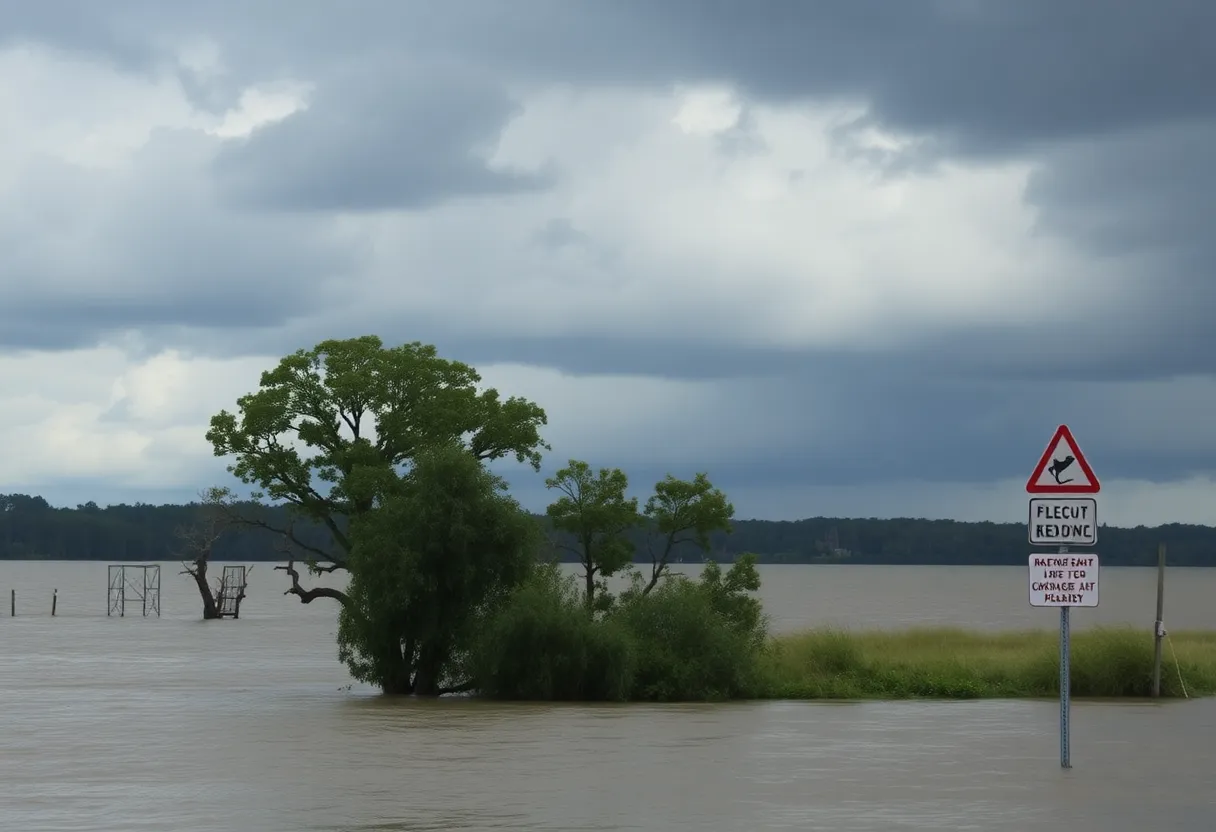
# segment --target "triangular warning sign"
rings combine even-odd
[[[1026,491],[1030,493],[1097,493],[1100,489],[1100,484],[1072,435],[1067,425],[1060,425],[1027,482]]]

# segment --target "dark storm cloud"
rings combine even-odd
[[[377,63],[386,52],[436,64],[424,79],[385,71],[367,73],[358,85],[320,91],[339,100],[320,104],[314,117],[301,116],[261,142],[267,156],[281,151],[279,194],[309,203],[330,199],[381,204],[393,188],[434,198],[448,178],[455,193],[511,187],[511,180],[488,174],[465,156],[469,141],[485,141],[508,119],[511,110],[499,93],[463,88],[463,101],[444,98],[446,67],[476,68],[490,77],[548,82],[662,85],[697,80],[732,82],[760,100],[853,99],[872,104],[871,120],[930,138],[920,153],[1036,153],[1054,143],[1216,115],[1216,53],[1206,41],[1216,21],[1216,6],[1205,0],[1021,0],[1001,4],[976,0],[759,0],[747,4],[713,0],[621,0],[578,4],[560,0],[450,0],[441,7],[421,0],[355,0],[342,6],[305,0],[177,5],[131,0],[104,5],[68,0],[18,5],[9,0],[0,31],[33,34],[79,48],[157,40],[167,32],[215,37],[238,74],[295,72],[306,75]],[[298,160],[307,149],[325,161],[313,172]],[[346,126],[357,117],[373,127],[361,139]],[[368,154],[385,153],[397,163],[376,169]]]
[[[1216,75],[1216,52],[1206,43],[1216,11],[1207,0],[1025,0],[997,3],[974,0],[757,0],[748,4],[715,0],[607,0],[597,3],[570,3],[563,0],[450,0],[441,6],[421,0],[355,0],[341,5],[305,0],[169,4],[138,0],[99,4],[70,0],[29,4],[5,0],[0,31],[31,33],[78,47],[136,40],[136,32],[209,34],[223,41],[235,58],[250,66],[304,66],[389,47],[411,55],[441,55],[539,80],[658,83],[704,79],[736,82],[762,98],[859,96],[874,102],[885,120],[902,128],[952,136],[960,147],[1007,149],[1033,142],[1088,135],[1211,113],[1215,94],[1208,80]]]
[[[454,195],[507,192],[544,184],[534,176],[490,171],[480,154],[515,112],[500,82],[659,85],[710,80],[736,84],[754,101],[851,100],[871,104],[867,122],[918,135],[915,163],[946,157],[1019,157],[1039,164],[1025,197],[1039,210],[1039,233],[1067,239],[1110,268],[1110,288],[1071,326],[973,327],[912,344],[896,353],[755,350],[675,339],[591,339],[479,338],[421,317],[311,334],[266,330],[232,348],[256,344],[278,355],[328,336],[378,331],[389,341],[423,339],[476,364],[513,360],[581,372],[631,372],[689,378],[773,377],[772,407],[788,412],[792,429],[748,461],[704,463],[727,488],[750,485],[867,483],[904,479],[975,482],[1026,476],[1058,421],[1071,422],[1101,477],[1164,480],[1216,469],[1210,450],[1153,448],[1159,436],[1119,434],[1118,407],[1094,393],[1093,383],[1215,372],[1216,238],[1209,229],[1216,191],[1216,52],[1208,43],[1216,18],[1212,0],[1008,0],[819,0],[614,0],[578,4],[563,0],[384,2],[88,3],[73,5],[0,3],[0,32],[49,38],[69,47],[116,54],[125,65],[147,64],[151,32],[214,35],[241,79],[266,80],[290,73],[319,85],[313,106],[224,155],[215,168],[230,197],[282,209],[426,207]],[[272,284],[305,265],[255,261],[234,259],[230,267],[254,283]],[[1148,402],[1173,429],[1197,414],[1167,398]],[[170,323],[215,326],[225,316],[181,312]],[[597,464],[641,465],[635,476],[647,484],[662,475],[637,460],[591,460]],[[537,240],[554,245],[572,240],[560,224],[541,229]],[[6,331],[33,333],[34,306],[22,310]],[[219,230],[188,252],[228,249]],[[152,257],[152,267],[169,273],[170,260]],[[134,305],[130,311],[141,323],[151,315]],[[410,57],[385,61],[386,48]],[[190,294],[183,306],[208,309]],[[216,94],[203,83],[194,95]]]
[[[1131,131],[1106,139],[1099,152],[1074,144],[1051,152],[1028,188],[1027,198],[1039,207],[1041,227],[1084,244],[1095,256],[1115,262],[1122,257],[1141,258],[1145,268],[1154,270],[1154,294],[1171,301],[1170,309],[1209,318],[1216,301],[1216,235],[1211,234],[1212,219],[1216,214],[1216,117],[1204,122],[1185,122]]]
[[[286,210],[350,211],[393,208],[424,209],[456,196],[502,194],[544,187],[548,177],[531,173],[490,170],[485,159],[516,106],[498,84],[438,69],[430,64],[412,65],[391,61],[366,61],[359,69],[325,77],[307,109],[258,131],[250,139],[232,143],[220,153],[214,168],[227,193],[241,203]]]
[[[639,49],[629,51],[628,72],[643,72],[649,64],[663,81],[697,76],[738,83],[757,97],[790,99],[857,96],[872,103],[879,118],[895,128],[944,137],[956,151],[1005,152],[1032,145],[1213,113],[1216,97],[1209,80],[1216,75],[1216,52],[1207,44],[1216,8],[1203,0],[1169,0],[1152,4],[1128,0],[1022,0],[1000,3],[971,0],[830,0],[810,3],[799,0],[759,0],[749,3],[678,0],[662,3],[630,0],[616,4],[619,16],[633,16]],[[554,39],[552,48],[555,65],[562,40]]]

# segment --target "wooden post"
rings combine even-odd
[[[10,590],[10,617],[15,617],[15,589]]]
[[[1154,655],[1152,685],[1152,698],[1160,697],[1161,670],[1162,664],[1162,641],[1164,636],[1163,613],[1166,548],[1165,543],[1160,543],[1158,549],[1156,611],[1154,633]]]
[[[53,594],[51,612],[52,617],[56,617],[57,607],[57,587],[53,590]]]

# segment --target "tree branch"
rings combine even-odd
[[[319,598],[330,598],[338,601],[345,606],[350,602],[349,596],[343,591],[329,587],[314,587],[306,590],[300,583],[300,576],[294,565],[295,561],[291,547],[294,541],[294,535],[290,526],[282,535],[276,549],[286,555],[287,559],[286,565],[274,566],[275,571],[285,571],[291,580],[291,585],[283,594],[293,594],[300,598],[301,603],[308,604]],[[332,572],[339,568],[336,564],[329,567],[322,567],[318,570]]]
[[[437,695],[441,696],[446,694],[467,693],[475,690],[475,683],[471,680],[455,685],[438,689]]]
[[[283,529],[259,518],[246,517],[234,511],[229,507],[225,507],[232,522],[243,526],[260,528],[285,538],[300,551],[306,552],[331,565],[328,566],[310,566],[310,569],[319,573],[327,573],[347,568],[343,558],[336,557],[333,553],[304,542],[295,535],[293,526]]]
[[[310,589],[304,589],[300,583],[300,575],[294,567],[294,561],[289,560],[286,565],[275,566],[274,570],[285,571],[290,577],[293,585],[282,594],[293,594],[300,598],[301,603],[308,604],[319,598],[329,598],[337,600],[344,605],[349,603],[349,596],[340,590],[329,587],[314,587]]]

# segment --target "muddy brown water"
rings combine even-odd
[[[254,569],[243,620],[202,623],[190,584],[171,563],[163,566],[162,618],[107,618],[105,564],[0,562],[0,828],[33,832],[211,832],[451,830],[723,830],[1027,830],[1041,826],[1085,831],[1216,830],[1216,700],[1169,703],[1074,703],[1072,770],[1059,769],[1056,703],[1023,701],[831,704],[791,702],[660,706],[503,705],[471,701],[389,702],[350,682],[335,654],[335,608],[319,602],[306,607],[282,596],[282,576],[263,564]],[[1026,606],[1025,570],[981,567],[955,568],[765,567],[763,596],[779,631],[827,623],[853,627],[949,624],[990,628],[1054,627],[1055,615]],[[1073,612],[1078,628],[1106,622],[1152,626],[1153,570],[1105,569],[1100,608]],[[1167,624],[1173,628],[1216,628],[1216,570],[1171,570],[1167,592]],[[8,618],[8,591],[18,592],[17,618]],[[59,589],[59,616],[48,615],[54,588]]]

